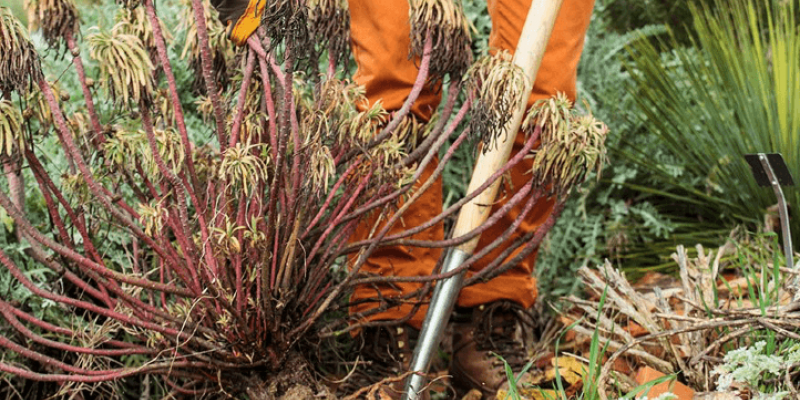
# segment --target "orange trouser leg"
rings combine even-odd
[[[409,38],[408,0],[384,0],[380,2],[365,0],[349,0],[353,51],[359,69],[354,79],[366,88],[366,94],[370,104],[380,100],[387,110],[396,110],[402,105],[417,75],[418,60],[408,60]],[[564,0],[528,105],[539,99],[551,97],[560,91],[575,99],[576,71],[594,0]],[[532,275],[536,254],[534,253],[514,268],[488,282],[464,288],[458,300],[458,305],[468,307],[503,299],[514,301],[526,307],[531,306],[536,299],[536,281]],[[441,254],[440,250],[399,246],[377,250],[362,267],[361,272],[389,276],[425,276],[430,274]],[[490,43],[491,50],[515,50],[531,0],[489,0],[493,27]],[[351,312],[362,312],[381,305],[383,301],[420,288],[420,283],[358,287],[353,293]],[[416,226],[441,212],[441,183],[440,179],[404,215],[402,221],[391,229],[390,234]],[[408,318],[412,326],[420,327],[426,308],[422,307],[413,315],[408,315],[413,309],[412,303],[402,303],[397,306],[370,316],[369,320],[380,320]],[[536,229],[552,213],[552,201],[539,201],[510,241]],[[477,251],[502,234],[520,212],[523,205],[519,204],[482,236]],[[411,112],[426,121],[440,99],[432,90],[423,92]],[[511,170],[512,188],[522,187],[528,178],[530,162],[522,162]],[[443,227],[438,225],[416,235],[414,239],[437,240],[443,238]],[[481,270],[508,247],[500,246],[471,268],[470,274]],[[366,238],[375,221],[367,219],[352,237],[352,242]],[[422,177],[423,182],[433,171],[436,165],[429,165]],[[522,146],[523,137],[519,134],[515,142],[515,152]],[[510,198],[513,193],[501,193],[502,198]],[[494,209],[503,206],[500,200]]]
[[[350,0],[352,49],[358,68],[354,78],[357,83],[365,87],[370,106],[380,100],[384,108],[390,111],[399,110],[408,95],[418,75],[418,60],[410,60],[408,56],[410,46],[408,16],[408,0],[389,0],[383,1],[361,0]],[[360,272],[385,276],[428,276],[443,252],[439,249],[411,248],[404,245],[377,249],[361,268]],[[351,313],[363,312],[381,305],[385,299],[395,299],[402,294],[414,292],[423,285],[416,283],[400,283],[391,285],[366,285],[356,288],[351,298]],[[430,219],[439,214],[442,208],[442,186],[440,178],[403,216],[402,220],[392,227],[388,235],[400,232]],[[426,122],[439,103],[440,97],[434,90],[425,89],[410,111],[417,117]],[[412,300],[383,312],[369,316],[368,320],[395,320],[408,316],[415,306]],[[411,237],[420,240],[440,240],[444,238],[443,225],[439,224]],[[375,223],[375,216],[362,222],[350,239],[351,242],[366,239]],[[410,317],[409,324],[419,327],[424,317],[425,309]],[[432,174],[436,166],[433,161],[421,177],[422,183]],[[350,258],[351,266],[355,259],[355,255]]]

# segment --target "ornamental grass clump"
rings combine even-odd
[[[57,316],[38,314],[13,299],[0,297],[0,347],[5,348],[0,371],[28,381],[55,382],[49,389],[73,396],[104,394],[117,399],[131,381],[152,397],[247,395],[251,399],[271,399],[301,384],[318,393],[330,392],[314,375],[315,368],[327,362],[317,343],[363,326],[364,317],[402,303],[425,303],[429,288],[407,296],[384,296],[375,310],[348,315],[350,292],[358,285],[393,281],[359,272],[369,256],[384,245],[411,243],[420,226],[387,235],[409,207],[433,184],[470,134],[470,128],[459,130],[473,102],[455,107],[468,61],[465,23],[457,6],[436,4],[412,22],[423,46],[414,88],[400,109],[389,114],[379,102],[369,106],[363,89],[345,77],[348,10],[344,1],[267,1],[263,18],[269,22],[240,48],[230,43],[205,2],[193,0],[181,17],[188,33],[187,42],[174,45],[188,57],[205,97],[186,100],[191,79],[177,79],[164,31],[173,28],[162,22],[151,0],[121,10],[112,30],[93,29],[83,38],[96,67],[84,69],[74,37],[76,28],[58,30],[71,53],[70,69],[41,72],[38,54],[18,22],[0,7],[0,87],[3,91],[0,126],[8,184],[0,190],[0,207],[18,235],[14,252],[0,247],[0,277],[48,304]],[[425,85],[446,75],[452,76],[442,110],[425,124],[409,114]],[[80,85],[81,95],[62,95],[49,80],[73,73]],[[350,240],[357,227],[370,217],[386,223],[359,243]],[[533,251],[548,226],[510,248]],[[532,134],[523,153],[509,161],[508,168],[522,161],[535,144]],[[538,183],[532,181],[509,204],[520,204]],[[445,209],[430,225],[454,216],[460,205]],[[483,278],[516,262],[510,259],[486,269]],[[500,116],[493,108],[479,129],[492,126]],[[422,172],[442,154],[436,171],[423,181]],[[598,159],[582,159],[576,173],[593,168]],[[426,247],[450,247],[453,240],[422,242]],[[453,52],[446,64],[434,46]],[[18,194],[27,192],[38,201],[26,203]],[[46,218],[37,217],[32,203],[40,204]],[[47,271],[44,276],[30,274],[29,267]],[[440,276],[418,277],[432,283]],[[114,107],[94,107],[99,100]],[[562,158],[562,169],[573,171]],[[501,170],[490,181],[502,179]],[[19,180],[20,170],[30,179]]]
[[[776,200],[773,191],[759,186],[743,156],[749,153],[781,153],[795,181],[800,175],[800,99],[796,94],[800,89],[800,18],[797,1],[762,2],[749,0],[715,1],[710,5],[691,7],[693,47],[680,46],[675,39],[656,42],[640,40],[630,50],[631,90],[642,120],[659,141],[659,145],[675,160],[668,167],[678,169],[681,175],[672,174],[661,164],[648,162],[651,155],[631,150],[630,155],[658,183],[649,189],[651,193],[664,193],[665,197],[682,198],[683,207],[703,211],[703,219],[712,218],[729,226],[742,223],[758,225]],[[787,204],[800,205],[800,191],[796,185],[783,187]],[[800,217],[789,220],[793,231],[800,232]],[[667,47],[676,49],[668,53],[660,53],[660,48]],[[794,246],[800,245],[799,235],[794,235]]]

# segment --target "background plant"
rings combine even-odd
[[[781,152],[794,176],[800,173],[797,133],[800,122],[800,103],[794,94],[800,85],[800,70],[796,62],[800,38],[795,2],[773,3],[738,2],[712,11],[706,8],[693,11],[697,48],[676,48],[673,54],[661,57],[654,46],[643,42],[634,48],[633,64],[635,88],[639,94],[637,100],[653,131],[685,170],[688,176],[705,178],[702,183],[692,179],[672,178],[660,168],[650,169],[667,185],[679,188],[686,193],[684,203],[691,201],[699,207],[715,206],[719,220],[750,222],[761,220],[767,208],[776,202],[773,193],[757,186],[742,155],[757,152]],[[788,203],[797,205],[798,191],[795,186],[785,189]],[[793,219],[791,226],[796,232],[800,227],[797,219]]]

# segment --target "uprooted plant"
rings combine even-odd
[[[29,6],[48,44],[56,49],[65,44],[82,89],[81,111],[66,115],[63,96],[45,71],[27,33],[5,8],[0,8],[0,155],[8,183],[0,193],[0,204],[14,224],[20,243],[27,243],[23,262],[0,248],[1,271],[39,298],[47,299],[69,316],[67,323],[42,319],[11,298],[0,298],[0,345],[8,351],[0,363],[0,371],[26,379],[61,383],[63,393],[132,376],[158,376],[175,396],[247,392],[251,399],[271,398],[299,382],[312,383],[301,345],[318,336],[335,335],[357,326],[347,319],[322,318],[330,313],[346,314],[348,293],[354,286],[378,279],[358,272],[376,247],[405,242],[419,227],[389,236],[385,233],[403,214],[395,206],[401,197],[408,205],[439,175],[456,149],[481,133],[458,128],[471,108],[486,118],[469,126],[494,127],[501,104],[487,85],[494,73],[514,73],[501,55],[471,65],[462,11],[447,1],[411,1],[415,54],[419,55],[419,76],[403,108],[388,114],[379,103],[367,108],[363,89],[344,78],[340,66],[347,62],[348,14],[346,1],[269,1],[263,18],[273,22],[238,49],[221,39],[224,32],[201,0],[193,0],[183,22],[190,33],[183,51],[200,76],[197,111],[206,115],[215,135],[210,145],[192,141],[179,91],[160,19],[152,1],[127,2],[112,30],[92,29],[83,37],[99,67],[86,69],[78,42],[79,19],[72,0],[32,0]],[[559,97],[536,108],[526,120],[527,146],[484,185],[500,179],[510,166],[531,155],[536,158],[530,180],[508,204],[530,204],[516,220],[521,221],[539,196],[555,196],[562,205],[571,188],[603,163],[605,127],[590,116],[577,117],[566,100]],[[426,83],[442,80],[449,73],[446,102],[429,124],[422,124],[408,113]],[[513,243],[508,254],[522,247],[520,255],[499,261],[471,280],[487,278],[534,250],[558,213],[537,231]],[[365,216],[377,214],[389,222],[365,241],[350,244],[347,240]],[[25,209],[25,184],[44,200],[49,222],[33,221]],[[57,140],[67,171],[55,171],[37,149],[43,140]],[[431,285],[408,298],[382,298],[383,310],[402,301],[423,302]],[[471,239],[492,222],[463,237],[424,244],[445,248]],[[415,185],[423,170],[441,152],[440,166],[428,181]],[[44,280],[31,279],[22,263],[54,271]],[[472,194],[441,213],[433,223],[450,218]],[[464,81],[472,89],[459,110],[454,106]],[[346,254],[358,254],[349,269],[343,268]],[[100,111],[98,101],[113,105],[110,111]],[[124,238],[120,244],[105,241],[111,235]],[[124,258],[108,258],[110,252],[124,253]],[[441,276],[424,277],[431,283]]]

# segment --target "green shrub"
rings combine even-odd
[[[713,207],[716,220],[722,223],[753,223],[762,219],[766,209],[777,202],[771,189],[758,187],[743,157],[746,153],[781,152],[795,177],[800,176],[800,144],[797,139],[800,128],[800,100],[796,97],[800,88],[800,35],[795,2],[776,2],[766,5],[750,0],[736,0],[712,12],[710,8],[693,9],[696,48],[680,47],[675,38],[661,43],[676,50],[662,54],[652,43],[638,42],[632,49],[633,92],[647,125],[684,172],[676,177],[660,166],[648,163],[651,154],[641,153],[632,156],[661,183],[661,188],[673,188],[684,193],[676,201],[683,207]],[[796,186],[783,189],[789,204],[796,204],[800,197]],[[800,229],[800,219],[794,219],[792,226],[796,232]]]

